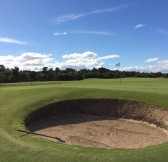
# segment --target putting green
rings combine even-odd
[[[93,99],[91,98],[121,99],[132,100],[156,105],[164,109],[168,109],[168,80],[160,78],[161,79],[150,79],[128,78],[124,78],[120,87],[119,80],[87,79],[87,80],[71,82],[58,82],[36,83],[8,84],[0,86],[0,161],[65,161],[104,161],[125,161],[131,162],[132,161],[164,162],[168,161],[168,143],[161,144],[156,146],[138,149],[110,149],[86,148],[78,146],[72,146],[51,141],[39,138],[34,135],[26,134],[16,131],[19,129],[26,130],[24,123],[25,117],[33,111],[52,103],[60,101],[76,99]]]

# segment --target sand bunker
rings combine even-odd
[[[111,148],[143,148],[149,146],[160,144],[168,141],[168,135],[167,131],[168,127],[168,111],[162,110],[155,106],[136,102],[117,100],[104,99],[98,100],[97,98],[92,100],[78,100],[64,101],[53,104],[36,111],[31,114],[25,119],[25,123],[28,129],[33,132],[43,135],[43,137],[58,141],[60,141],[68,144],[79,145],[88,147]]]

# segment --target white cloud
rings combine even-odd
[[[104,31],[90,31],[81,30],[77,31],[73,31],[69,33],[76,34],[86,34],[99,35],[108,35],[106,36],[115,35],[113,33]]]
[[[87,52],[79,53],[75,53],[67,54],[62,56],[63,60],[62,61],[58,61],[54,58],[52,54],[46,54],[31,52],[24,53],[20,55],[16,56],[10,55],[4,56],[0,56],[0,65],[4,65],[6,67],[12,68],[16,66],[17,66],[22,70],[36,70],[36,71],[40,70],[44,67],[52,68],[59,67],[60,69],[73,68],[77,70],[85,68],[87,69],[91,69],[94,67],[98,68],[104,66],[105,64],[104,60],[119,58],[121,56],[114,54],[104,56],[100,56],[96,53],[89,51],[85,51]],[[159,72],[168,73],[168,60],[162,60],[158,61],[158,59],[154,65],[144,66],[139,66],[121,67],[121,70],[125,71],[129,71],[150,72]]]
[[[120,5],[122,6],[117,6],[110,8],[105,9],[101,9],[90,12],[92,14],[104,13],[113,12],[117,11],[122,10],[128,7],[128,5]]]
[[[145,72],[157,72],[168,73],[168,66],[163,66],[159,65],[161,66],[135,66],[129,67],[121,68],[122,71],[130,71]]]
[[[146,72],[157,72],[168,73],[168,60],[164,60],[162,61],[158,61],[155,65],[143,66],[133,66],[121,68],[122,71],[131,71]]]
[[[55,20],[57,24],[63,23],[71,20],[75,20],[87,15],[88,14],[80,14],[76,15],[74,14],[70,14],[68,15],[64,15],[56,18],[56,20]]]
[[[25,69],[28,70],[39,70],[43,67],[45,66],[49,66],[54,63],[54,59],[49,57],[51,56],[50,54],[48,55],[39,53],[29,52],[28,53],[24,53],[18,56],[6,55],[8,56],[0,56],[0,64],[5,66],[6,67],[12,68],[16,66],[18,66],[20,69],[25,70]]]
[[[119,58],[121,56],[117,55],[113,54],[115,55],[110,55],[97,58],[100,60],[109,59]]]
[[[128,7],[128,5],[119,5],[121,6],[116,6],[111,8],[103,9],[96,10],[89,12],[85,13],[75,14],[64,15],[56,18],[55,21],[57,24],[60,24],[65,22],[79,19],[86,16],[97,14],[103,13],[114,12],[121,10],[122,10]]]
[[[168,30],[167,30],[160,28],[156,28],[154,31],[159,33],[167,35],[168,34]]]
[[[163,66],[168,66],[168,60],[161,60],[163,61],[158,61],[158,64],[165,65]]]
[[[67,33],[68,32],[56,32],[52,34],[55,36],[59,36],[63,35],[64,36],[70,34],[84,34],[93,35],[108,36],[114,35],[114,33],[103,31],[92,31],[82,30],[78,30],[76,31],[71,31]]]
[[[68,54],[61,56],[66,60],[60,63],[57,63],[57,64],[61,69],[68,68],[66,67],[74,68],[78,70],[83,68],[90,69],[94,67],[100,67],[105,64],[103,61],[103,60],[112,59],[120,57],[119,55],[109,55],[101,57],[97,56],[99,55],[95,53],[90,51],[87,51],[83,53],[78,53]]]
[[[25,45],[28,43],[14,39],[5,37],[0,37],[0,42],[4,43],[8,43],[21,45]]]
[[[134,29],[142,28],[146,26],[145,24],[139,24],[135,26]]]
[[[119,55],[110,55],[99,57],[98,54],[95,53],[90,51],[87,51],[83,53],[77,53],[67,54],[62,56],[63,60],[64,61],[58,61],[54,58],[53,58],[51,54],[45,54],[30,52],[24,53],[18,56],[14,56],[10,55],[6,56],[0,56],[0,64],[4,65],[6,67],[12,68],[16,66],[17,66],[22,70],[40,70],[45,66],[51,68],[59,67],[60,69],[73,68],[77,70],[85,68],[87,69],[91,69],[94,67],[100,67],[104,65],[105,64],[103,60],[112,59],[120,57]]]
[[[89,51],[85,52],[81,54],[79,53],[67,54],[62,56],[62,58],[67,59],[71,59],[84,58],[94,58],[98,55],[96,53]]]
[[[145,61],[145,62],[150,63],[151,62],[155,62],[159,60],[159,58],[157,57],[153,58],[150,58]]]
[[[54,36],[67,35],[67,33],[65,32],[59,33],[61,32],[57,32],[53,33]]]

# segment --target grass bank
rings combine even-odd
[[[57,143],[30,135],[22,136],[23,134],[17,131],[17,129],[25,130],[24,119],[29,113],[39,108],[54,102],[72,99],[101,98],[111,98],[124,99],[138,101],[152,104],[163,107],[163,109],[168,109],[168,80],[160,78],[156,79],[124,78],[122,81],[121,87],[118,79],[113,80],[111,79],[89,79],[81,81],[67,82],[48,82],[42,83],[38,82],[32,83],[8,84],[4,84],[0,86],[0,161],[48,161],[62,161],[66,162],[73,161],[105,161],[122,162],[120,161],[129,162],[133,161],[146,162],[164,162],[168,161],[168,143],[142,149],[109,149],[85,148],[78,146],[73,146]]]

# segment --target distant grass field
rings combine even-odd
[[[168,142],[157,146],[148,147],[143,149],[108,149],[86,148],[78,146],[73,146],[57,143],[31,135],[27,135],[22,137],[23,133],[17,131],[17,129],[27,130],[26,129],[23,122],[25,117],[32,111],[51,103],[59,101],[73,99],[96,98],[114,98],[140,101],[161,106],[165,109],[168,109],[168,80],[163,78],[155,79],[123,78],[121,86],[118,79],[87,79],[82,81],[64,82],[38,82],[30,83],[8,84],[4,84],[0,85],[0,162],[12,161],[21,162],[29,162],[33,161],[40,162],[74,162],[98,162],[96,161],[105,162],[168,162]]]

